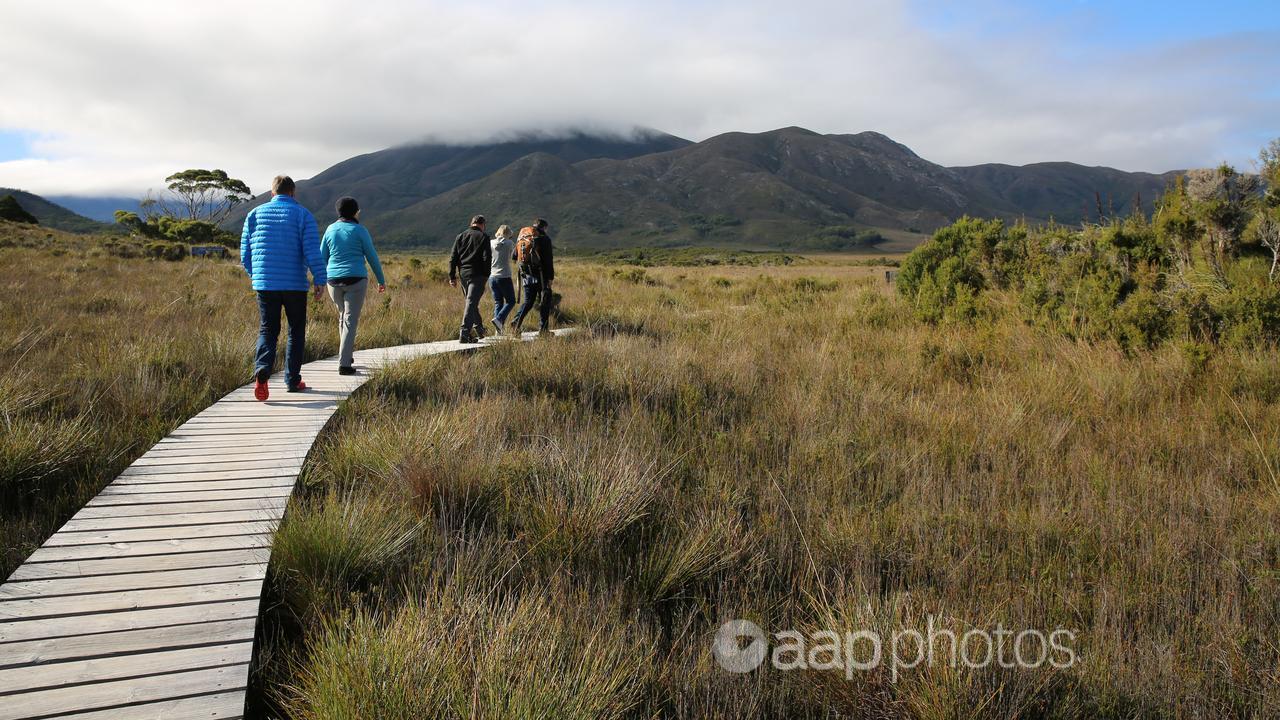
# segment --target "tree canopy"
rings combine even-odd
[[[224,170],[188,169],[166,177],[167,188],[177,197],[177,204],[185,216],[185,220],[206,222],[216,225],[223,221],[236,206],[252,197],[250,189],[243,181],[229,177]]]

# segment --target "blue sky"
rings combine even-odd
[[[1274,33],[1280,29],[1280,3],[1273,0],[1223,0],[1216,2],[1189,2],[1185,0],[1115,0],[1111,2],[1092,0],[1041,0],[1021,3],[995,0],[957,2],[945,0],[916,0],[914,9],[921,21],[934,30],[943,32],[961,26],[984,27],[993,36],[1036,28],[1050,28],[1062,34],[1057,38],[1066,49],[1074,46],[1082,48],[1148,46],[1240,33]]]
[[[31,156],[29,138],[30,134],[26,132],[0,129],[0,162],[29,157]]]
[[[0,184],[51,194],[131,194],[146,191],[178,168],[220,166],[257,188],[280,171],[306,178],[349,156],[420,139],[475,143],[514,132],[582,127],[620,132],[643,125],[697,140],[732,130],[758,132],[794,124],[830,134],[879,130],[942,165],[1061,160],[1152,172],[1229,161],[1243,167],[1280,129],[1280,0],[1218,2],[943,0],[638,0],[590,4],[572,0],[364,0],[357,13],[341,0],[311,0],[304,4],[223,0],[215,5],[152,0],[64,0],[14,5],[0,24],[0,75],[6,78],[5,102],[0,103]]]

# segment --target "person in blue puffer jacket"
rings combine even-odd
[[[288,321],[289,333],[285,356],[287,392],[305,391],[306,386],[300,375],[304,350],[308,285],[312,286],[318,298],[327,280],[325,264],[321,256],[317,224],[312,214],[294,199],[295,183],[289,176],[277,176],[272,183],[272,200],[250,211],[244,223],[240,247],[242,264],[252,279],[252,287],[256,291],[260,315],[260,329],[255,362],[255,399],[265,401],[269,395],[267,382],[275,363],[282,308]],[[311,273],[312,282],[308,283],[307,270]]]

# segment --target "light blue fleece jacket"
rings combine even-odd
[[[354,222],[340,220],[330,225],[326,230],[320,244],[321,255],[326,265],[328,278],[358,277],[367,277],[366,260],[373,270],[379,284],[386,285],[384,274],[370,234],[364,226]]]

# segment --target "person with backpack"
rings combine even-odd
[[[256,292],[260,318],[259,336],[255,356],[255,399],[265,401],[269,398],[268,380],[274,366],[283,310],[288,322],[289,332],[285,356],[285,378],[287,392],[299,392],[308,389],[300,375],[305,345],[308,274],[310,270],[315,295],[318,299],[327,280],[326,267],[321,255],[318,228],[312,213],[294,199],[295,183],[289,176],[277,176],[272,183],[272,199],[250,211],[244,222],[240,248],[241,263],[252,280],[252,287]]]
[[[507,224],[500,226],[491,242],[492,262],[489,280],[489,285],[494,302],[493,324],[499,336],[504,332],[507,318],[514,309],[516,300],[511,268],[511,262],[515,241],[515,234]]]
[[[553,301],[551,285],[555,277],[552,240],[546,231],[547,223],[543,218],[536,218],[532,226],[522,228],[517,239],[515,251],[524,297],[523,303],[513,322],[514,333],[519,334],[524,319],[536,303],[539,308],[540,319],[539,334],[549,333],[549,318]]]
[[[339,219],[328,227],[321,240],[321,254],[326,266],[329,297],[338,309],[340,346],[338,374],[354,376],[353,357],[356,332],[368,285],[366,262],[371,266],[378,281],[378,293],[386,291],[385,277],[369,231],[359,223],[360,207],[353,197],[343,197],[335,203]]]
[[[486,220],[481,214],[472,218],[469,228],[456,236],[449,261],[449,284],[453,287],[461,286],[465,302],[464,311],[458,342],[465,344],[475,343],[485,338],[484,324],[478,308],[492,267],[492,254],[489,237],[485,231]]]

